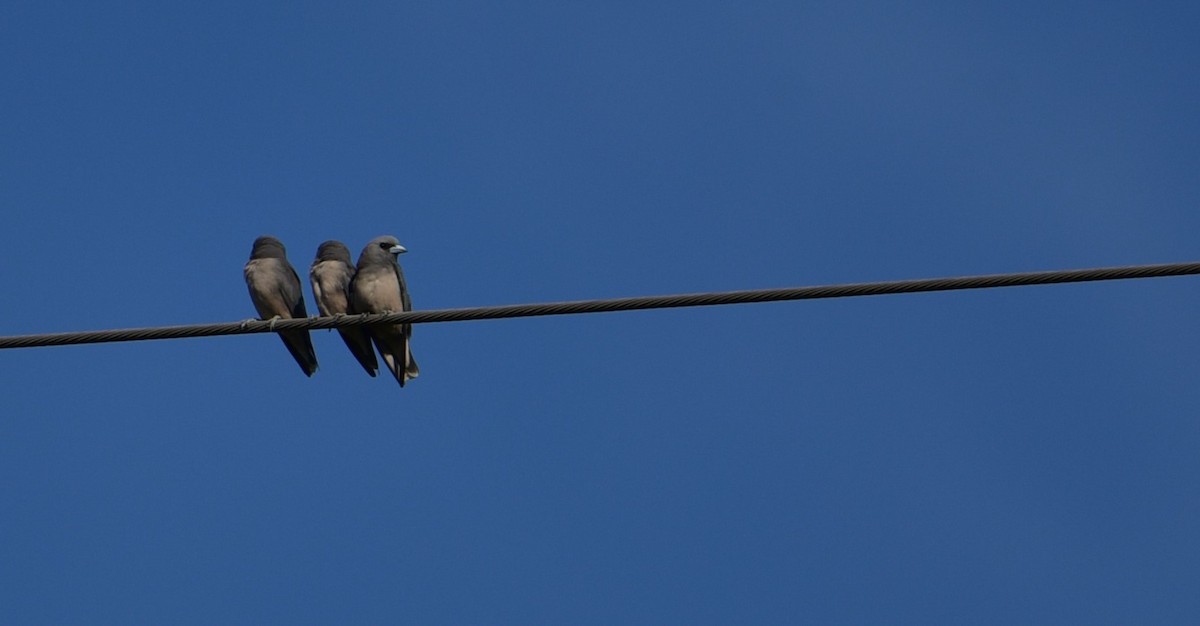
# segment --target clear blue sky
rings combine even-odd
[[[537,623],[1196,623],[1200,616],[1200,278],[1174,279],[417,326],[413,349],[424,373],[407,388],[365,376],[334,332],[314,333],[321,371],[308,380],[272,335],[0,351],[0,621],[6,624]],[[1200,259],[1200,8],[1193,2],[823,2],[86,3],[14,1],[0,5],[0,241],[6,304],[0,334],[233,321],[254,315],[240,272],[256,235],[277,235],[303,274],[321,240],[339,238],[356,250],[377,234],[395,234],[411,250],[403,259],[417,309],[1193,260]]]

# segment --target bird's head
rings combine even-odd
[[[394,256],[407,252],[407,249],[399,243],[395,237],[387,236],[378,238],[375,243],[380,249]]]

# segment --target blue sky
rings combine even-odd
[[[313,334],[322,369],[307,380],[274,336],[264,335],[4,351],[0,446],[0,621],[7,623],[1194,623],[1200,612],[1200,385],[1200,282],[1174,279],[417,326],[413,344],[423,375],[406,388],[365,376],[334,332]],[[1192,3],[563,2],[493,3],[15,3],[0,5],[0,240],[8,305],[0,334],[233,321],[254,315],[240,273],[255,236],[277,235],[303,274],[321,240],[339,238],[356,251],[377,234],[394,234],[411,250],[403,259],[417,309],[1195,260],[1200,200],[1200,10]]]

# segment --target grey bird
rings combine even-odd
[[[349,250],[341,241],[331,240],[320,244],[309,272],[310,282],[319,311],[324,316],[337,316],[355,313],[350,304],[350,286],[355,270]],[[351,352],[370,376],[376,377],[378,369],[378,364],[370,338],[364,326],[339,328],[338,332]]]
[[[244,275],[250,296],[259,315],[262,320],[302,318],[307,317],[300,278],[287,260],[285,247],[277,238],[262,235],[255,240],[249,260],[244,268]],[[306,375],[311,377],[319,368],[308,330],[277,331],[284,344]]]
[[[376,314],[409,311],[412,307],[404,276],[396,256],[407,251],[393,236],[383,236],[372,240],[361,252],[350,290],[352,309],[358,313],[369,313]],[[410,350],[411,325],[407,324],[369,326],[368,332],[384,361],[402,388],[407,381],[419,375],[419,370]]]

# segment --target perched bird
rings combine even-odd
[[[407,251],[394,236],[382,236],[371,241],[361,252],[350,290],[352,308],[355,312],[376,314],[408,311],[412,308],[404,277],[396,256]],[[419,375],[419,370],[410,350],[411,325],[407,324],[369,326],[368,332],[383,359],[399,383],[403,387],[407,381]]]
[[[350,286],[355,270],[348,248],[341,241],[331,240],[320,244],[310,269],[309,278],[318,308],[322,316],[334,316],[354,313],[350,306]],[[377,376],[378,365],[370,337],[364,327],[340,327],[338,331],[346,345],[368,374],[373,377]]]
[[[306,318],[307,314],[304,303],[301,282],[296,272],[287,260],[285,247],[277,238],[262,235],[255,240],[249,260],[244,268],[244,275],[251,298],[261,320],[277,319]],[[312,376],[319,368],[308,330],[277,331],[285,345],[307,376]]]

